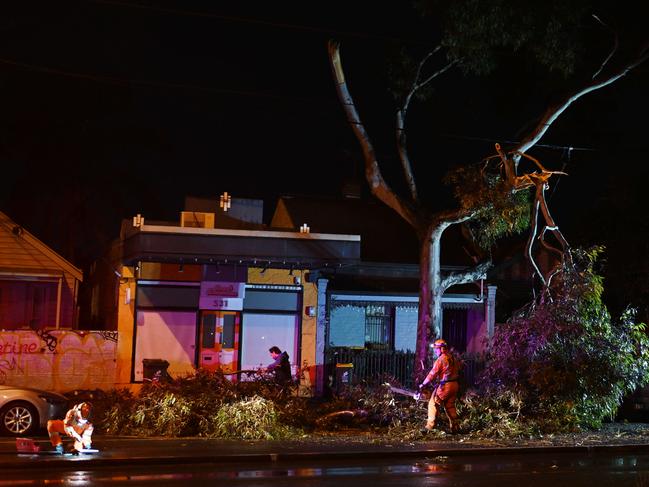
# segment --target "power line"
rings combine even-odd
[[[571,161],[571,156],[573,148],[571,147],[563,151],[562,158],[563,163],[560,171],[565,173],[568,163],[572,162]],[[555,182],[551,192],[548,198],[548,203],[550,203],[554,194],[556,191],[560,181],[561,180],[560,175],[556,175],[558,176],[555,180]]]
[[[172,83],[152,80],[130,79],[102,75],[68,71],[44,66],[25,63],[5,58],[0,58],[0,63],[28,70],[59,76],[63,76],[126,87],[133,85],[149,86],[161,88],[190,90],[220,94],[263,98],[279,100],[289,100],[313,103],[322,103],[322,101],[314,98],[293,97],[277,95],[255,91],[249,91],[207,87],[198,85],[193,85],[181,83]]]
[[[489,138],[483,137],[467,136],[455,134],[439,134],[440,136],[459,139],[479,141],[493,143],[502,143],[514,145],[518,145],[521,141],[515,141]],[[550,144],[542,144],[538,143],[533,146],[566,151],[597,151],[597,149],[584,147],[579,147]]]
[[[333,29],[311,26],[269,21],[245,17],[232,16],[191,10],[185,10],[172,8],[138,4],[125,1],[115,0],[87,0],[92,3],[157,12],[172,15],[179,15],[191,17],[198,17],[209,18],[236,23],[244,23],[253,24],[283,29],[288,29],[316,33],[321,33],[344,37],[353,37],[367,39],[375,39],[384,41],[399,42],[405,42],[415,44],[427,45],[430,43],[419,40],[377,35],[353,31],[341,31]]]

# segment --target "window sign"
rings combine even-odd
[[[205,310],[243,310],[243,300],[245,293],[245,283],[239,282],[201,281],[199,305],[200,309]]]

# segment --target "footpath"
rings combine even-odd
[[[294,462],[325,459],[340,460],[371,458],[429,458],[441,456],[490,455],[560,452],[571,453],[595,453],[603,451],[649,453],[649,424],[608,424],[601,431],[523,439],[505,439],[499,440],[474,438],[470,435],[457,435],[412,441],[392,439],[376,435],[350,432],[327,436],[306,436],[302,439],[286,441],[265,441],[223,440],[196,438],[143,438],[94,435],[93,447],[99,448],[99,454],[63,455],[52,454],[47,437],[34,437],[46,454],[17,454],[15,438],[0,438],[0,469],[47,468],[79,468],[81,462],[85,468],[98,467],[115,467],[133,465],[184,465],[204,463],[241,463]]]

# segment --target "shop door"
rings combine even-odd
[[[212,371],[219,369],[226,373],[238,371],[238,364],[240,313],[233,311],[201,311],[199,367]]]

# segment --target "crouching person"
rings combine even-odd
[[[93,425],[90,421],[90,417],[92,412],[92,405],[87,402],[82,402],[69,410],[63,420],[49,420],[47,424],[47,430],[52,444],[58,453],[63,453],[63,448],[61,434],[65,434],[75,439],[73,451],[79,452],[84,449],[90,449],[92,444]]]

